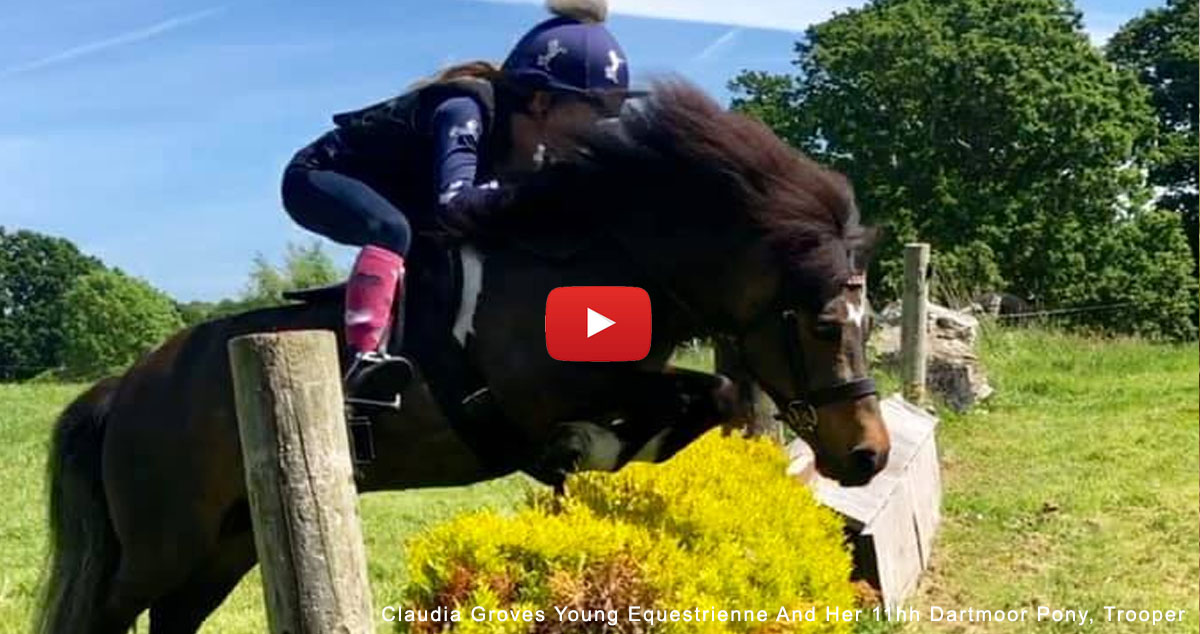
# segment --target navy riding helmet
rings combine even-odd
[[[584,98],[599,99],[608,102],[610,96],[619,100],[630,95],[628,61],[621,46],[603,24],[607,11],[605,0],[548,0],[547,7],[555,16],[535,26],[520,39],[502,66],[502,70],[515,81],[532,89],[576,94]]]

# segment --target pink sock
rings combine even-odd
[[[402,293],[401,287],[404,274],[404,259],[400,255],[376,246],[365,246],[354,263],[346,289],[345,312],[346,338],[350,347],[357,352],[372,352],[378,349],[384,332],[390,320],[392,309],[397,293]]]

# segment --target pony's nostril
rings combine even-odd
[[[876,454],[873,450],[862,449],[851,451],[849,463],[854,473],[859,474],[865,474],[874,473],[874,466]]]
[[[873,449],[865,447],[860,447],[850,451],[849,462],[851,467],[858,473],[863,473],[872,474],[877,473],[885,467],[887,462],[887,452],[879,452]]]

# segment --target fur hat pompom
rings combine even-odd
[[[600,23],[606,20],[608,9],[606,0],[547,0],[546,7],[553,14],[586,23]]]

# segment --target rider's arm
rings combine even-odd
[[[484,208],[496,193],[495,183],[476,185],[479,154],[479,146],[482,136],[482,115],[479,105],[470,97],[453,97],[440,104],[434,111],[431,118],[431,129],[433,136],[435,190],[438,194],[438,215],[444,214],[453,200],[456,207]]]

